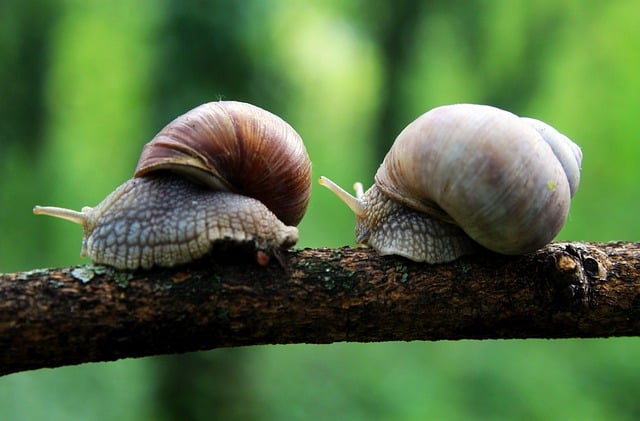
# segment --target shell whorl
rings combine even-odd
[[[217,190],[230,191],[254,198],[266,205],[286,225],[297,225],[304,215],[310,198],[311,184],[311,163],[301,138],[291,126],[276,115],[250,104],[232,101],[221,101],[203,104],[178,117],[166,126],[143,148],[134,176],[141,177],[155,171],[166,170],[182,173],[193,180]]]
[[[401,132],[375,176],[377,187],[387,196],[414,209],[459,226],[473,239],[485,247],[504,254],[517,254],[535,250],[552,240],[563,226],[567,216],[571,197],[577,188],[582,155],[578,146],[546,124],[530,119],[523,119],[509,112],[485,105],[457,104],[436,108],[422,115]]]
[[[521,120],[529,124],[541,135],[544,140],[551,148],[555,156],[561,164],[569,184],[571,196],[573,197],[578,188],[580,180],[580,173],[582,158],[582,152],[579,146],[577,145],[564,135],[560,133],[554,128],[547,124],[539,120],[525,117],[521,117]]]

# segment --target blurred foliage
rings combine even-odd
[[[0,0],[0,272],[79,264],[80,227],[30,214],[34,204],[49,204],[75,208],[95,204],[131,174],[141,146],[172,118],[205,101],[232,98],[257,104],[283,117],[301,133],[314,164],[314,178],[326,174],[347,187],[358,179],[370,185],[375,170],[397,133],[417,116],[433,106],[459,102],[488,103],[549,122],[583,146],[583,180],[560,240],[637,240],[640,232],[638,175],[640,87],[640,5],[631,0],[605,2],[447,1],[346,2],[248,1],[99,1]],[[426,418],[633,419],[640,414],[635,392],[640,385],[640,365],[635,360],[640,344],[635,338],[599,340],[511,341],[308,345],[253,347],[27,372],[0,378],[0,418],[13,420],[50,419],[161,420],[227,418],[258,419],[422,419]],[[315,187],[310,207],[301,227],[301,246],[339,246],[353,242],[353,216],[328,192]]]

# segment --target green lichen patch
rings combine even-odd
[[[72,277],[80,281],[84,284],[89,283],[96,275],[93,269],[88,265],[84,266],[79,266],[74,268],[71,272]]]
[[[461,260],[460,260],[456,262],[456,266],[465,274],[469,274],[472,270],[472,264],[471,266],[468,262]]]
[[[87,264],[89,265],[85,265],[85,267],[90,268],[97,275],[104,275],[114,270],[111,267],[103,265],[97,264]]]
[[[327,265],[326,261],[319,259],[308,259],[306,260],[300,261],[296,263],[295,268],[300,270],[308,274],[312,277],[317,277],[322,276],[322,274]]]
[[[344,290],[350,290],[353,286],[355,278],[356,272],[346,269],[338,264],[333,264],[327,263],[331,260],[317,259],[309,259],[297,263],[295,267],[305,273],[310,280],[315,280],[323,285],[324,289],[329,290],[339,287]]]
[[[117,285],[120,288],[124,289],[128,287],[129,283],[133,278],[133,274],[126,272],[117,272],[113,271],[115,272],[111,275],[111,277]]]
[[[48,281],[50,285],[54,286],[55,288],[59,288],[64,286],[65,285],[64,282],[56,279],[51,279]]]
[[[395,271],[400,274],[400,281],[401,283],[405,283],[408,281],[409,277],[409,270],[407,265],[402,263],[400,263],[395,266]]]
[[[335,287],[335,282],[331,275],[322,276],[323,286],[326,290],[333,290]]]
[[[153,290],[158,292],[169,291],[173,289],[179,284],[177,284],[173,282],[169,279],[162,279],[155,282],[154,281],[154,286]]]
[[[46,275],[50,272],[46,269],[35,269],[33,270],[32,270],[20,273],[20,275],[16,277],[17,280],[21,280],[24,281]]]
[[[355,272],[346,269],[340,266],[330,266],[324,269],[324,274],[322,277],[323,285],[326,289],[330,290],[338,287],[343,290],[351,290],[354,285],[355,276]]]
[[[71,272],[72,277],[80,281],[84,284],[91,282],[95,277],[105,275],[110,278],[113,279],[120,288],[126,288],[133,277],[133,273],[119,271],[111,267],[102,265],[92,264],[78,266],[72,269]]]
[[[335,249],[334,251],[333,249],[329,256],[329,261],[340,261],[345,257],[340,249]]]

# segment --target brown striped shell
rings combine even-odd
[[[301,138],[291,126],[279,117],[254,105],[232,101],[206,102],[178,117],[166,126],[144,147],[135,171],[135,177],[145,176],[155,171],[167,170],[180,173],[197,182],[215,189],[233,192],[257,199],[265,205],[286,225],[297,225],[304,215],[310,198],[311,184],[311,163]]]

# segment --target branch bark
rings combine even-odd
[[[533,254],[509,257],[486,252],[444,265],[426,265],[391,256],[381,257],[369,249],[306,249],[287,253],[285,269],[273,263],[264,268],[239,257],[217,257],[179,268],[119,273],[109,268],[89,265],[0,275],[0,375],[38,368],[245,345],[266,344],[394,341],[508,338],[549,338],[631,336],[640,335],[640,243],[554,243]]]

